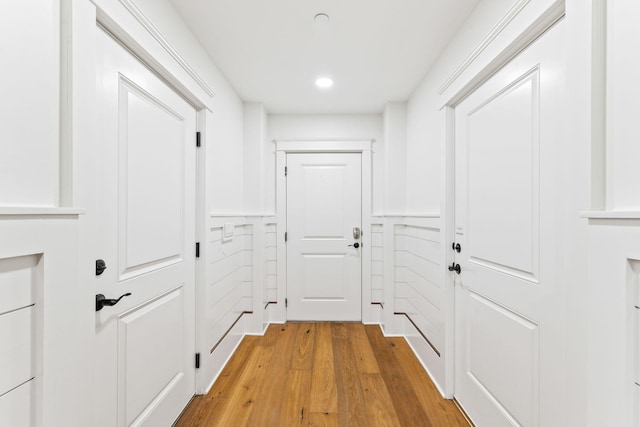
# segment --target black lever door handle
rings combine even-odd
[[[131,294],[132,293],[128,293],[121,295],[119,298],[115,299],[108,299],[102,294],[97,294],[96,297],[96,311],[100,311],[105,306],[113,306],[117,304],[123,297],[130,296]]]
[[[360,244],[357,242],[352,245],[348,245],[349,247],[353,247],[357,249],[358,248],[360,247]]]
[[[456,264],[455,262],[450,266],[448,268],[449,271],[454,271],[458,274],[462,273],[461,272],[461,268],[459,264]]]

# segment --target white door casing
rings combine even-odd
[[[562,235],[556,216],[562,194],[562,183],[554,179],[554,169],[560,165],[558,147],[563,138],[564,72],[564,25],[561,21],[460,103],[455,110],[455,242],[461,244],[461,252],[454,257],[462,272],[456,278],[455,303],[455,396],[476,425],[505,426],[561,425],[558,409],[562,400],[561,344],[563,327],[561,311],[562,285],[556,264],[559,252],[555,240]]]
[[[287,320],[312,320],[361,321],[361,249],[361,236],[355,237],[354,229],[362,230],[361,153],[289,153],[287,157],[287,297],[288,301]]]
[[[195,146],[196,113],[194,108],[106,33],[97,30],[97,87],[98,137],[94,145],[95,155],[102,159],[100,169],[94,172],[94,205],[87,209],[95,239],[95,245],[107,265],[106,271],[95,279],[96,292],[112,298],[131,292],[116,305],[96,312],[96,383],[95,425],[114,426],[137,425],[152,426],[171,425],[194,394],[195,386],[195,261],[194,257],[196,161]]]

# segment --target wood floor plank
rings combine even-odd
[[[332,344],[331,325],[328,323],[318,323],[316,329],[316,338],[315,342],[310,401],[310,412],[332,413],[336,413],[337,409],[337,400],[333,351]]]
[[[300,324],[296,323],[288,323],[284,325],[277,325],[278,333],[278,339],[273,349],[273,356],[269,364],[268,371],[269,372],[268,379],[259,385],[259,394],[260,398],[255,402],[254,409],[249,420],[249,425],[254,426],[278,426],[281,401],[285,393],[286,387],[287,375],[290,368],[295,341],[300,331]]]
[[[370,422],[369,426],[392,427],[401,427],[402,425],[399,420],[384,381],[380,374],[374,374],[362,373],[360,376],[366,407],[366,411]]]
[[[313,360],[313,351],[315,343],[315,337],[316,327],[314,323],[301,323],[297,326],[299,327],[299,332],[295,341],[294,344],[293,354],[290,368],[294,370],[302,370],[306,369],[309,370],[312,368]]]
[[[242,370],[246,364],[247,360],[257,341],[249,337],[245,337],[236,350],[233,356],[224,368],[211,388],[208,394],[214,397],[221,398],[228,398],[230,394],[230,390],[234,387],[235,383],[238,379]]]
[[[359,373],[369,373],[376,374],[380,373],[378,363],[371,347],[371,344],[365,330],[364,325],[360,324],[354,324],[349,331],[349,337],[351,345],[353,349],[353,353],[356,357],[356,361]]]
[[[332,322],[330,323],[331,327],[332,336],[344,337],[348,337],[350,329],[349,330],[349,325],[353,325],[355,323],[336,322]]]
[[[460,426],[469,426],[468,422],[452,400],[438,399],[434,399],[434,396],[441,395],[420,363],[407,343],[403,338],[397,339],[392,340],[395,343],[396,355],[403,369],[409,378],[410,384],[433,425]]]
[[[274,346],[278,342],[281,333],[286,331],[286,324],[271,324],[266,330],[262,337],[258,336],[260,340],[261,345],[268,346]]]
[[[195,397],[175,425],[179,427],[253,426],[260,427],[285,427],[298,425],[321,426],[438,426],[469,426],[454,403],[443,399],[406,342],[403,338],[385,338],[378,326],[365,326],[354,323],[325,323],[305,324],[289,323],[285,325],[271,325],[263,337],[246,337],[240,345],[207,396]],[[290,369],[307,365],[311,361],[311,369]]]
[[[309,406],[311,383],[311,369],[306,370],[290,370],[288,374],[285,392],[282,399],[278,426],[301,426],[309,424],[309,415],[310,413]]]
[[[269,362],[273,354],[274,347],[270,346],[255,346],[247,360],[247,364],[240,375],[236,387],[234,387],[228,400],[228,404],[233,410],[225,411],[220,420],[220,426],[246,426],[256,401],[259,397],[258,390],[262,377],[266,375]]]
[[[340,425],[358,427],[367,427],[371,425],[367,416],[366,405],[355,360],[348,336],[333,336],[334,361],[335,367],[338,413],[338,418]]]
[[[194,425],[196,421],[202,418],[202,413],[206,411],[204,401],[207,397],[207,395],[201,396],[196,394],[182,413],[175,425],[178,427],[188,425],[184,423],[188,421]]]
[[[336,413],[311,413],[309,417],[309,427],[339,427],[338,418]]]
[[[173,426],[176,427],[203,427],[220,425],[219,422],[221,416],[224,412],[224,409],[227,404],[229,399],[223,398],[215,398],[209,395],[203,396],[196,396],[185,411]]]
[[[386,385],[394,407],[399,420],[402,425],[414,426],[433,427],[432,426],[415,393],[411,387],[407,387],[409,381],[393,351],[394,343],[384,338],[378,326],[364,326],[376,356],[382,377]]]

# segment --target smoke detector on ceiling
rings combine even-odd
[[[328,24],[329,20],[329,16],[325,13],[319,13],[314,16],[314,22],[319,25],[324,25]]]

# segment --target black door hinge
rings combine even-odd
[[[200,147],[201,145],[201,134],[200,132],[196,132],[196,147]]]
[[[195,356],[195,368],[198,369],[200,368],[200,353],[196,353]]]
[[[285,298],[285,307],[289,306],[288,305],[288,300],[289,299]]]
[[[288,235],[286,231],[284,234],[284,240],[286,243],[288,239]]]
[[[287,166],[285,166],[284,171],[284,175],[287,176],[288,172]]]
[[[195,253],[196,258],[199,258],[200,256],[200,242],[196,242]]]

